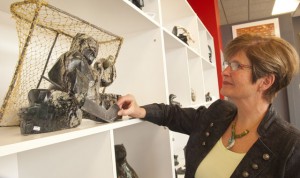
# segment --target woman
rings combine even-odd
[[[300,177],[300,132],[278,116],[271,103],[279,90],[287,86],[290,82],[292,77],[297,71],[299,67],[299,59],[295,50],[288,42],[276,37],[268,37],[246,34],[238,37],[229,43],[224,52],[226,67],[222,73],[223,83],[220,93],[229,98],[230,102],[222,100],[215,101],[209,108],[201,107],[197,109],[183,108],[161,104],[153,104],[139,107],[133,96],[127,95],[120,98],[118,104],[121,109],[118,115],[127,115],[138,118],[143,118],[156,124],[166,126],[171,130],[190,135],[186,148],[186,178],[197,178],[246,177],[277,178],[284,177],[289,178]]]

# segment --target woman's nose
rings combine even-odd
[[[222,72],[222,74],[223,76],[228,75],[226,76],[230,75],[231,70],[229,65],[227,66],[226,66]]]

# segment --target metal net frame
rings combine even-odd
[[[71,42],[77,33],[85,33],[97,40],[99,44],[99,51],[96,59],[106,58],[109,56],[113,56],[116,61],[123,39],[123,38],[87,22],[77,17],[48,4],[44,1],[25,1],[13,3],[10,8],[11,12],[16,22],[16,26],[19,42],[19,59],[10,85],[0,110],[0,126],[14,126],[19,125],[19,117],[18,115],[19,109],[28,105],[28,100],[27,96],[29,91],[34,88],[43,89],[47,89],[50,83],[42,78],[47,77],[48,72],[61,55],[70,49]]]

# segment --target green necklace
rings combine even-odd
[[[229,150],[233,147],[235,143],[235,139],[241,138],[248,134],[250,131],[247,129],[243,132],[240,134],[236,134],[235,131],[236,122],[235,121],[232,125],[231,130],[231,136],[228,140],[228,144],[226,148]]]

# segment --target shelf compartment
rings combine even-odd
[[[203,79],[204,81],[203,74],[202,61],[200,57],[190,57],[190,54],[189,56],[189,61],[188,59],[189,65],[189,73],[191,84],[191,93],[193,89],[196,99],[197,100],[193,101],[191,99],[191,103],[192,105],[199,104],[205,102],[204,84]]]
[[[177,168],[185,166],[185,164],[184,149],[186,145],[189,137],[188,135],[176,132],[171,132],[171,133],[173,140],[172,144],[173,144],[174,155],[177,155],[178,157],[177,159],[179,163],[179,165],[175,167]]]
[[[216,67],[211,63],[205,60],[203,60],[203,72],[205,91],[205,95],[208,92],[210,92],[210,96],[212,97],[212,100],[215,100],[219,98],[218,78],[216,71]]]
[[[158,24],[162,23],[161,22],[160,16],[161,17],[159,9],[159,4],[158,0],[144,0],[144,8],[143,6],[141,10],[128,0],[122,0],[125,2],[129,4],[133,7],[136,11],[141,12],[142,15],[146,15],[146,16],[149,20],[153,20]]]
[[[146,178],[163,177],[172,177],[173,172],[172,165],[171,153],[170,146],[170,140],[169,130],[163,127],[158,126],[148,122],[144,122],[137,124],[132,127],[130,126],[117,129],[114,130],[114,136],[115,144],[124,144],[127,152],[127,162],[131,165],[138,175],[140,177]]]
[[[207,30],[207,41],[208,45],[210,48],[210,50],[208,50],[208,55],[209,53],[208,58],[208,62],[212,63],[215,67],[216,62],[215,51],[214,44],[214,40],[213,38]],[[209,60],[209,55],[211,55],[210,59]]]
[[[82,19],[90,23],[100,27],[107,30],[120,36],[137,31],[145,30],[149,29],[154,28],[154,26],[158,27],[158,23],[147,16],[141,11],[136,8],[133,8],[133,5],[128,2],[124,0],[116,0],[102,1],[92,0],[87,3],[83,1],[77,1],[67,0],[63,1],[57,0],[49,0],[48,3],[54,6],[64,10],[69,13],[73,14]],[[80,9],[77,8],[80,7]]]
[[[173,100],[180,102],[183,107],[190,105],[191,100],[190,87],[190,81],[188,69],[188,60],[187,51],[185,47],[181,48],[179,48],[166,51],[167,74],[168,79],[169,93],[170,94],[175,94],[176,96],[177,97]]]
[[[19,176],[23,178],[41,177],[46,178],[54,178],[52,177],[61,178],[69,177],[78,178],[83,178],[81,177],[90,178],[99,177],[100,175],[104,177],[113,177],[113,168],[111,152],[111,140],[110,136],[109,131],[108,131],[92,135],[88,137],[84,137],[49,146],[23,152],[18,153],[18,162]],[[60,165],[58,166],[52,166],[54,165]]]
[[[166,84],[165,73],[163,55],[162,37],[160,29],[157,28],[146,31],[142,31],[130,34],[124,35],[124,42],[120,51],[119,57],[116,64],[116,69],[117,77],[113,84],[107,88],[106,93],[116,93],[124,95],[130,93],[134,95],[141,105],[142,105],[154,102],[166,102]]]
[[[202,22],[199,19],[197,20],[198,24],[199,33],[200,47],[200,54],[202,58],[208,61],[209,61],[208,58],[209,48],[208,50],[207,34],[207,30]]]
[[[192,40],[188,40],[188,46],[196,51],[197,53],[200,52],[199,45],[199,39],[197,23],[197,17],[193,11],[189,4],[184,1],[180,0],[175,0],[176,2],[168,0],[163,0],[161,1],[162,7],[162,25],[166,30],[172,34],[173,27],[175,26],[179,26],[185,28],[189,33]],[[183,32],[183,31],[179,29],[178,34]],[[171,9],[170,4],[173,4]],[[175,35],[173,36],[177,38]]]
[[[1,166],[0,177],[3,178],[19,178],[18,171],[18,167],[17,154],[13,154],[13,155],[2,156],[0,159],[0,168]]]
[[[188,3],[184,0],[160,0],[161,4],[162,18],[163,26],[170,23],[171,22],[177,21],[179,19],[183,19],[187,17],[191,17],[196,16],[193,10]]]

